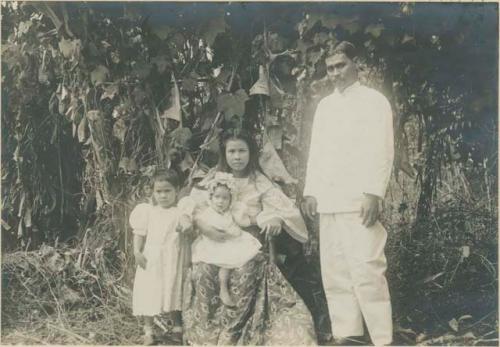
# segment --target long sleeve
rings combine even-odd
[[[274,218],[280,219],[286,232],[295,239],[300,242],[306,242],[308,238],[307,229],[299,210],[294,204],[279,188],[273,186],[265,191],[261,198],[262,210],[256,217],[257,225],[261,228],[269,221]]]
[[[320,102],[317,107],[314,117],[313,122],[311,137],[307,167],[305,183],[303,192],[303,196],[316,196],[321,189],[320,183],[321,181],[319,173],[321,169],[321,157],[320,134],[322,127],[322,119],[325,106],[325,102]]]
[[[384,198],[390,177],[393,164],[394,152],[393,118],[390,104],[385,97],[380,94],[373,106],[374,115],[367,141],[369,141],[369,152],[367,158],[367,165],[368,171],[365,176],[365,181],[363,185],[363,192],[375,195]]]

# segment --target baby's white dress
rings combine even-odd
[[[261,245],[259,241],[249,233],[242,230],[237,226],[233,220],[231,213],[228,211],[222,214],[219,213],[209,206],[201,213],[198,218],[211,226],[224,231],[234,236],[226,241],[219,242],[211,239],[201,234],[193,243],[192,248],[192,263],[201,262],[215,265],[224,268],[238,268],[242,266],[259,252]]]
[[[152,316],[175,310],[181,310],[182,304],[182,285],[183,277],[182,250],[185,246],[176,230],[180,215],[178,207],[165,208],[144,203],[136,206],[130,216],[129,221],[134,233],[146,237],[143,253],[147,260],[146,270],[137,265],[133,291],[133,315]]]

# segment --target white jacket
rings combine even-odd
[[[360,210],[364,192],[384,198],[392,168],[394,153],[393,124],[391,107],[389,101],[380,93],[357,82],[347,88],[341,93],[337,91],[322,99],[317,107],[314,119],[304,192],[303,196],[313,196],[318,200],[318,213],[354,212]]]

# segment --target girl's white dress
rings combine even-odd
[[[259,252],[261,245],[259,241],[250,234],[240,229],[233,220],[231,212],[228,211],[222,214],[217,212],[212,207],[208,207],[201,213],[198,218],[211,226],[224,231],[234,236],[226,241],[219,242],[211,239],[201,234],[193,243],[192,248],[192,263],[201,262],[215,265],[224,268],[238,268],[242,266]]]
[[[182,236],[176,230],[181,212],[177,207],[165,208],[144,203],[135,207],[130,216],[129,220],[134,234],[146,237],[143,253],[147,260],[146,270],[137,265],[133,291],[133,315],[152,316],[175,310],[181,310],[182,304],[182,291],[183,277],[185,266],[185,243]]]

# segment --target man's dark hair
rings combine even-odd
[[[353,60],[357,55],[357,50],[355,46],[350,42],[346,41],[342,41],[337,45],[329,52],[328,57],[330,57],[337,54],[342,54],[346,55],[349,59]]]

